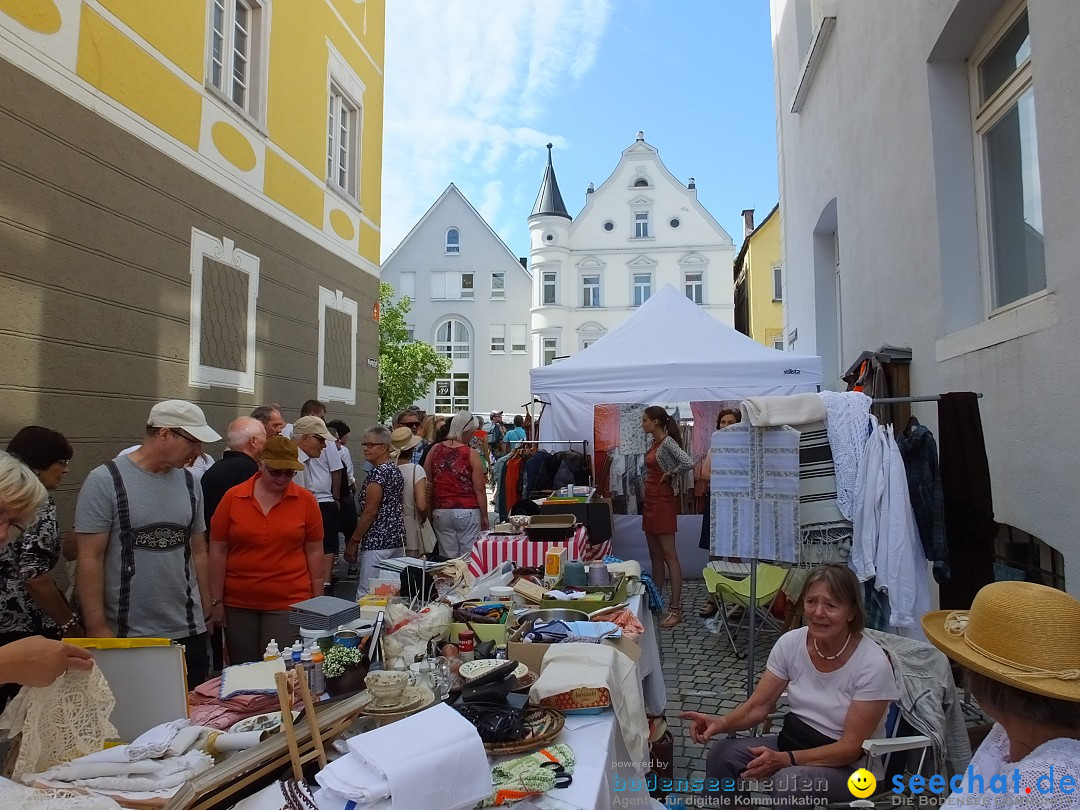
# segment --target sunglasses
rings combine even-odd
[[[169,428],[170,432],[174,435],[179,437],[194,445],[197,444],[201,444],[200,440],[194,438],[178,430]]]
[[[283,477],[293,478],[298,472],[297,470],[287,469],[280,469],[266,468],[269,475],[276,478]]]
[[[404,427],[407,427],[414,430],[420,427],[421,423],[419,422],[403,422],[399,424]]]

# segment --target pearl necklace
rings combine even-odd
[[[845,643],[839,652],[833,655],[826,655],[822,653],[818,646],[817,640],[813,638],[813,643],[815,651],[823,660],[830,661],[837,659],[844,653],[850,641],[851,635],[852,634],[848,633]]]

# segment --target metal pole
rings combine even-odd
[[[757,587],[756,578],[757,558],[751,558],[750,579],[750,604],[747,608],[749,612],[749,649],[747,655],[747,668],[746,697],[748,701],[754,689],[754,683],[756,648],[756,605]]]

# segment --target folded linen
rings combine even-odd
[[[789,425],[794,426],[808,423],[825,421],[826,415],[826,408],[820,397],[814,393],[782,396],[749,397],[742,401],[741,410],[751,425],[756,427]]]
[[[381,799],[374,802],[359,804],[355,801],[325,787],[321,787],[312,793],[314,801],[319,810],[393,810],[395,804],[389,799]]]
[[[390,783],[385,774],[353,754],[349,754],[330,763],[315,776],[318,784],[334,793],[355,801],[367,803],[390,797],[391,793]]]
[[[22,781],[32,783],[60,784],[104,790],[125,791],[157,791],[180,786],[198,774],[213,767],[213,759],[200,751],[192,751],[180,756],[156,760],[141,760],[127,763],[103,761],[99,758],[83,757],[53,768],[39,774],[27,774]]]
[[[444,703],[393,723],[352,738],[347,742],[351,752],[369,765],[385,774],[390,784],[393,810],[414,810],[418,808],[439,808],[445,810],[471,808],[490,794],[492,786],[491,772],[483,745],[476,729],[459,713]],[[454,774],[453,780],[433,778],[432,774]]]
[[[193,742],[198,736],[200,732],[196,729],[193,736],[190,732],[192,728],[188,719],[180,719],[161,724],[143,733],[130,744],[126,746],[128,758],[133,761],[137,760],[158,758],[168,755],[175,755],[184,751],[190,746],[190,742],[184,743],[189,739]],[[178,744],[174,750],[178,735],[182,730],[188,730]]]

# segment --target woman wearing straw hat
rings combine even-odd
[[[426,473],[421,465],[412,462],[414,448],[422,442],[421,436],[414,433],[410,427],[404,426],[396,429],[391,433],[392,455],[397,454],[397,465],[404,481],[403,514],[405,530],[405,548],[407,556],[418,558],[427,553],[431,552],[434,548],[425,548],[421,535],[421,521],[428,508]]]
[[[1059,590],[1033,583],[1008,581],[986,585],[976,595],[970,611],[935,611],[923,617],[923,628],[929,640],[953,660],[965,667],[966,686],[995,725],[973,756],[967,772],[950,780],[952,794],[943,806],[1006,808],[1022,803],[1053,810],[1080,808],[1080,601]]]

